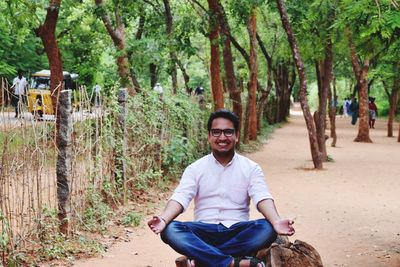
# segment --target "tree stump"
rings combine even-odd
[[[322,261],[320,256],[316,249],[307,243],[299,240],[295,240],[294,243],[289,242],[288,237],[284,236],[278,236],[277,240],[268,248],[265,248],[259,251],[256,256],[266,262],[266,267],[323,267]]]
[[[289,242],[288,237],[284,236],[279,236],[270,247],[262,249],[257,252],[256,257],[263,260],[266,264],[266,267],[323,267],[322,261],[320,256],[316,249],[307,243],[299,240],[295,240],[294,243]],[[181,256],[175,260],[176,267],[188,267],[187,262],[187,257]]]

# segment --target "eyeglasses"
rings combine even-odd
[[[235,129],[211,129],[210,131],[212,136],[215,137],[220,137],[223,132],[226,137],[232,137],[235,133]]]

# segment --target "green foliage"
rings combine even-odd
[[[103,251],[102,245],[93,240],[88,239],[77,234],[74,238],[67,238],[59,232],[59,221],[57,215],[57,210],[44,207],[42,215],[38,223],[38,236],[40,241],[38,244],[39,248],[35,254],[35,261],[46,261],[58,259],[68,259],[80,253],[85,253],[89,255],[99,253]]]
[[[10,230],[8,221],[6,217],[4,215],[0,209],[0,226],[1,224],[0,230],[1,228],[0,235],[0,250],[3,251],[7,251],[7,247],[9,243],[10,240],[9,233]]]
[[[106,230],[110,222],[109,220],[112,214],[113,214],[112,210],[104,200],[99,192],[92,190],[94,189],[89,189],[87,195],[86,194],[87,199],[86,208],[84,211],[81,223],[84,228],[89,231],[94,232],[98,232],[98,231],[102,232]],[[107,187],[105,190],[107,191]]]
[[[130,211],[132,212],[127,213],[122,220],[122,224],[128,226],[135,226],[133,227],[139,226],[142,219],[142,216],[134,211]]]

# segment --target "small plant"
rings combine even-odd
[[[122,224],[128,226],[135,226],[133,227],[139,226],[142,218],[142,216],[133,211],[132,211],[125,215],[125,216],[122,221]]]
[[[111,208],[103,200],[99,192],[94,192],[93,190],[89,190],[87,197],[87,207],[84,212],[82,220],[82,223],[86,230],[93,232],[97,231],[104,232],[106,229],[110,218],[113,212]]]

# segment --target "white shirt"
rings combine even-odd
[[[27,86],[27,82],[24,76],[20,80],[18,76],[13,80],[14,93],[17,95],[21,95],[25,94],[25,87]]]
[[[98,93],[96,94],[100,93],[101,89],[100,85],[97,85],[97,84],[93,87],[95,92],[96,93]]]
[[[159,94],[163,94],[163,88],[162,87],[158,82],[153,89],[155,91]]]
[[[261,200],[268,199],[273,199],[265,182],[263,172],[258,164],[245,157],[235,153],[231,162],[225,166],[221,165],[212,154],[207,155],[188,166],[183,173],[180,183],[171,198],[181,204],[185,211],[189,205],[190,201],[194,198],[195,207],[194,211],[195,221],[199,221],[207,223],[222,223],[224,226],[229,227],[237,222],[249,220],[249,204],[251,199],[256,206]]]

